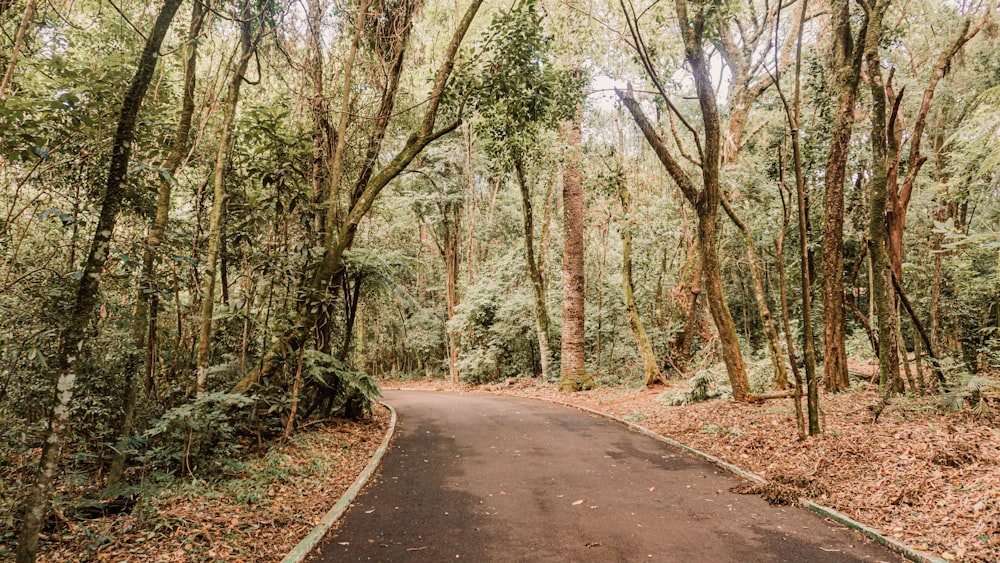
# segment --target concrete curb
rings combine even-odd
[[[333,525],[347,509],[374,473],[387,450],[395,431],[397,420],[397,414],[394,408],[386,403],[378,403],[389,409],[391,416],[389,428],[380,446],[376,451],[368,464],[343,495],[323,517],[320,521],[283,559],[281,563],[301,563],[313,551]]]
[[[933,554],[919,550],[897,540],[885,536],[878,530],[856,521],[844,514],[835,510],[818,504],[801,497],[798,502],[802,507],[857,531],[910,561],[917,563],[947,563],[947,561]],[[631,422],[600,411],[547,398],[525,396],[502,393],[495,394],[543,401],[562,406],[575,409],[623,424],[631,429],[708,461],[743,478],[758,484],[765,484],[768,480],[702,451],[695,449],[640,425]]]

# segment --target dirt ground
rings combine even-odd
[[[771,480],[794,488],[796,493],[840,511],[918,549],[934,552],[947,560],[983,562],[1000,560],[1000,427],[968,414],[945,413],[938,408],[935,397],[895,398],[876,423],[869,407],[878,401],[873,389],[821,396],[822,434],[802,442],[797,440],[792,399],[778,399],[759,404],[738,404],[722,398],[684,406],[665,406],[656,399],[669,388],[633,389],[606,386],[579,393],[560,393],[555,386],[531,379],[511,381],[506,384],[463,389],[546,399],[589,408],[631,421]],[[452,389],[439,381],[409,384],[405,387]]]

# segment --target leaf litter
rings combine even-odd
[[[228,480],[180,488],[164,498],[141,498],[132,512],[92,519],[74,520],[67,512],[62,515],[67,521],[43,538],[38,562],[106,561],[123,562],[266,562],[278,561],[300,541],[342,495],[366,466],[379,446],[388,428],[390,414],[379,406],[369,420],[358,422],[339,420],[326,427],[300,432],[286,444],[276,445],[267,458],[281,460],[281,468],[266,463],[264,458],[252,461],[249,470]],[[243,488],[260,490],[249,500],[235,491]]]

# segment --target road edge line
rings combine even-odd
[[[394,408],[388,403],[378,402],[392,413],[389,427],[383,440],[367,465],[341,497],[323,517],[317,525],[282,559],[282,563],[301,563],[313,551],[333,525],[340,518],[367,483],[378,467],[389,446],[391,440],[394,435],[397,422],[397,414]]]
[[[930,553],[919,550],[895,539],[884,536],[878,529],[865,525],[834,509],[820,505],[805,498],[799,498],[799,505],[824,517],[833,520],[874,540],[888,549],[915,563],[948,563],[946,560]],[[758,484],[766,484],[767,480],[755,474],[722,460],[717,457],[686,445],[676,440],[660,434],[650,429],[607,413],[586,407],[542,397],[530,397],[507,393],[493,393],[498,395],[534,399],[578,410],[620,423],[638,432],[710,462],[725,470]]]

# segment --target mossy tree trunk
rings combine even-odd
[[[559,389],[565,391],[575,391],[591,389],[594,385],[593,378],[586,372],[585,355],[585,304],[583,186],[580,164],[582,110],[577,106],[574,117],[561,125],[561,134],[567,148],[563,178],[563,217],[564,237],[563,260],[563,303],[560,347],[561,355]]]
[[[549,321],[545,297],[544,281],[534,251],[534,226],[530,187],[528,185],[522,161],[515,158],[514,166],[515,174],[521,196],[523,237],[526,265],[531,283],[535,316],[535,327],[539,350],[541,373],[542,379],[548,379],[550,352],[548,337],[549,331]]]
[[[634,98],[630,86],[627,92],[615,89],[617,94],[631,114],[658,158],[690,204],[694,207],[698,217],[697,234],[703,269],[704,287],[711,314],[718,333],[724,360],[735,400],[741,402],[747,400],[749,393],[749,384],[736,330],[723,289],[718,251],[718,210],[721,198],[720,172],[721,150],[721,127],[714,86],[704,48],[706,28],[707,7],[701,6],[689,13],[687,0],[677,0],[675,4],[677,19],[685,50],[685,58],[691,70],[696,88],[704,132],[700,136],[685,120],[684,125],[694,134],[700,159],[701,183],[700,189],[671,153]],[[672,111],[676,111],[660,84],[639,29],[636,15],[622,4],[635,45],[639,46],[639,53],[647,75],[656,85]]]
[[[618,185],[618,193],[622,209],[622,223],[621,227],[622,247],[622,284],[626,313],[630,327],[636,339],[638,348],[643,361],[643,372],[645,384],[649,386],[659,383],[666,383],[659,369],[651,343],[645,329],[635,301],[631,254],[633,238],[632,231],[632,202],[630,193],[624,176],[619,176]]]
[[[825,175],[825,210],[822,253],[823,283],[823,335],[825,388],[831,392],[847,390],[849,384],[846,361],[843,276],[844,184],[854,122],[855,104],[861,70],[865,24],[861,25],[857,40],[852,36],[850,0],[833,0],[830,5],[831,15],[831,44],[827,59],[828,73],[836,101]]]

